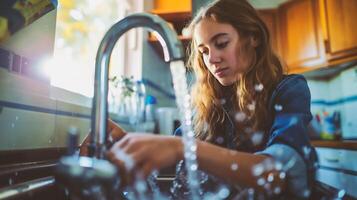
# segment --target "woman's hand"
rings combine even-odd
[[[177,162],[183,158],[183,147],[181,139],[177,137],[171,136],[160,136],[148,134],[138,134],[130,133],[125,136],[113,146],[108,154],[108,158],[116,165],[121,168],[126,165],[126,171],[131,171],[132,174],[138,173],[145,178],[154,170],[158,170],[165,167],[169,166]]]
[[[109,141],[114,143],[114,142],[118,141],[122,138],[127,134],[120,126],[113,121],[109,119],[107,121],[107,133],[109,133]],[[88,150],[87,146],[90,142],[90,138],[89,133],[85,138],[80,147],[80,155],[83,156],[87,156],[88,154]]]

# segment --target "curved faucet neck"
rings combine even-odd
[[[177,36],[176,32],[169,27],[166,21],[155,15],[144,13],[131,15],[114,24],[105,35],[101,42],[101,43],[97,52],[95,68],[94,93],[93,99],[91,125],[91,143],[88,148],[90,156],[94,156],[98,158],[103,158],[106,147],[107,135],[106,131],[108,114],[108,105],[107,101],[108,91],[108,78],[110,57],[114,47],[119,38],[126,32],[131,29],[137,27],[143,27],[148,28],[157,33],[157,36],[163,48],[164,56],[166,62],[170,62],[174,60],[184,60],[184,55],[182,45]]]

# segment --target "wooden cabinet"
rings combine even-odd
[[[270,34],[271,39],[271,43],[274,51],[280,54],[280,51],[278,41],[278,35],[277,16],[277,10],[275,9],[267,9],[265,10],[259,10],[258,13],[267,26]]]
[[[292,1],[283,5],[279,8],[281,51],[283,57],[288,67],[288,71],[291,71],[296,68],[316,66],[325,62],[325,49],[323,43],[323,35],[320,23],[318,9],[318,0],[300,0],[298,1]]]
[[[323,24],[325,35],[325,43],[328,55],[330,60],[332,60],[344,57],[353,55],[357,55],[357,0],[320,0],[321,10],[321,16],[325,18]]]
[[[190,37],[182,35],[182,31],[185,26],[187,26],[192,17],[192,5],[191,0],[169,0],[171,1],[163,0],[154,0],[154,7],[151,12],[158,15],[168,22],[175,30],[179,37],[179,38],[183,44],[184,50],[185,52],[191,39]],[[157,52],[163,56],[162,48],[157,38],[153,34],[149,34],[149,43],[154,47]]]
[[[278,9],[278,14],[279,46],[280,52],[288,67],[288,73],[299,73],[313,70],[321,68],[326,69],[332,66],[355,62],[357,59],[357,1],[353,0],[298,0],[290,1],[282,5]]]
[[[185,12],[191,12],[192,10],[192,0],[154,0],[153,11],[153,12],[158,13],[156,12],[162,13],[166,13]]]

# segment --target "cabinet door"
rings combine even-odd
[[[191,12],[192,8],[192,4],[191,0],[154,0],[154,10],[157,12],[166,12],[164,13],[173,12]]]
[[[273,49],[276,53],[280,54],[280,49],[278,48],[279,46],[277,38],[278,37],[277,20],[277,11],[272,9],[268,9],[264,10],[260,10],[258,11],[259,15],[261,18],[265,23],[266,24],[270,34],[271,42]]]
[[[301,0],[297,1],[292,1],[282,5],[279,9],[279,16],[281,21],[280,30],[282,42],[281,43],[281,49],[283,57],[290,71],[295,68],[315,66],[324,62],[325,60],[325,51],[323,43],[323,37],[320,22],[320,17],[318,13],[318,2],[315,0]]]
[[[357,0],[324,0],[325,14],[327,34],[327,38],[326,47],[330,55],[330,59],[333,59],[341,57],[349,56],[357,53]]]

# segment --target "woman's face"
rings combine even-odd
[[[203,19],[195,26],[194,33],[194,37],[198,50],[203,58],[205,65],[213,76],[224,86],[228,86],[239,80],[240,76],[249,68],[255,58],[255,47],[256,45],[254,41],[251,37],[242,38],[232,25],[225,23],[220,23],[213,20]]]

